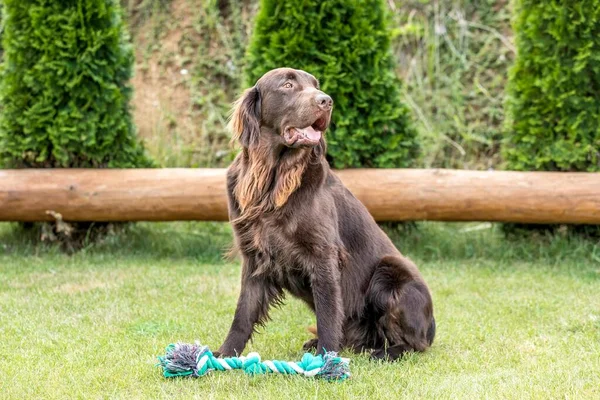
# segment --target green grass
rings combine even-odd
[[[26,234],[16,232],[10,224],[0,224],[0,395],[7,399],[36,398],[127,398],[255,398],[259,399],[356,398],[599,398],[600,385],[600,244],[566,237],[525,241],[505,241],[495,227],[471,225],[421,224],[417,232],[390,232],[402,249],[418,263],[433,292],[438,332],[433,348],[425,354],[414,354],[395,364],[370,362],[366,356],[350,355],[353,378],[345,383],[328,383],[297,377],[265,376],[250,378],[240,372],[216,373],[199,380],[165,380],[154,363],[169,342],[199,340],[216,350],[230,325],[238,291],[239,263],[221,261],[221,253],[230,243],[230,230],[225,224],[179,223],[175,224],[140,224],[70,256],[47,246],[33,244]],[[273,311],[273,319],[246,350],[257,350],[266,358],[299,359],[302,343],[310,336],[306,330],[315,320],[303,304],[290,299],[283,308]]]

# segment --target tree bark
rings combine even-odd
[[[393,169],[350,169],[336,172],[344,184],[363,202],[377,221],[404,221],[425,220],[448,221],[492,221],[534,223],[600,224],[600,173],[518,172],[492,171]],[[60,213],[64,221],[123,221],[228,220],[224,169],[25,169],[21,170],[0,170],[0,221],[46,221],[55,219],[50,212]]]

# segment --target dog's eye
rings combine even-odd
[[[293,87],[293,84],[291,82],[287,82],[284,84],[284,88],[285,88],[289,89]]]

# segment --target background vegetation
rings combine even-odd
[[[248,48],[246,85],[251,86],[266,72],[276,67],[289,66],[308,71],[318,78],[324,91],[334,98],[335,107],[331,127],[327,134],[328,156],[331,164],[336,168],[359,167],[407,167],[416,164],[418,155],[418,142],[409,117],[409,111],[401,100],[401,83],[396,74],[390,46],[390,28],[387,4],[382,0],[317,0],[300,2],[293,0],[263,0],[255,22],[255,28]]]
[[[409,0],[390,2],[394,11],[396,29],[395,52],[398,63],[398,72],[405,82],[404,99],[412,107],[412,115],[416,120],[424,157],[421,166],[428,167],[479,169],[497,168],[501,165],[500,144],[502,139],[504,114],[503,103],[507,81],[507,70],[515,55],[510,24],[511,7],[507,0]]]
[[[75,4],[63,2],[25,1],[4,0],[3,5],[3,39],[4,61],[0,82],[0,101],[2,108],[0,119],[0,161],[4,167],[124,167],[147,166],[151,164],[137,140],[130,112],[131,87],[129,82],[133,65],[133,54],[126,28],[122,22],[119,4],[113,1],[89,0]]]
[[[230,137],[226,127],[231,104],[242,90],[242,74],[246,47],[257,5],[257,1],[175,0],[124,0],[125,8],[131,11],[128,18],[136,47],[136,72],[133,82],[134,88],[135,120],[151,154],[162,166],[171,167],[225,166],[231,161],[232,155],[228,144]]]
[[[421,166],[482,169],[503,167],[500,148],[505,126],[513,141],[519,141],[518,130],[510,124],[503,126],[505,115],[503,104],[509,68],[515,59],[516,47],[510,22],[511,8],[523,2],[510,3],[506,0],[388,0],[387,4],[393,19],[392,43],[398,75],[404,82],[402,100],[409,106],[422,148]],[[136,51],[135,100],[135,120],[153,155],[162,166],[224,166],[231,160],[225,127],[230,104],[246,85],[244,57],[257,12],[258,0],[122,0]],[[531,35],[543,34],[539,27],[558,14],[539,7],[539,14],[521,17],[521,21],[536,19],[538,24],[522,31],[521,45],[528,46],[537,43]],[[587,19],[566,31],[556,22],[556,32],[564,32],[564,43],[571,43],[581,26],[594,26],[592,11]],[[594,133],[582,134],[585,148],[575,149],[587,157],[595,157],[589,150],[598,143]],[[534,57],[539,66],[550,59],[540,58],[543,53],[555,58],[546,40]],[[596,46],[596,41],[583,38],[573,47],[582,49]],[[577,64],[592,66],[595,52],[590,50]],[[527,56],[514,67],[512,75],[516,77],[528,60]],[[516,109],[515,101],[522,97],[512,95],[506,110]],[[511,168],[517,168],[510,150],[505,152]],[[558,89],[559,85],[546,81],[545,86]],[[583,66],[577,76],[587,76]],[[570,69],[570,65],[563,63],[558,68]],[[593,119],[592,105],[587,117]],[[519,83],[511,85],[514,94]],[[587,35],[592,38],[595,32],[589,31]],[[553,154],[566,154],[564,149]]]
[[[517,170],[600,171],[600,0],[586,0],[574,2],[516,0],[515,5],[515,19],[514,26],[517,31],[516,40],[520,55],[510,71],[510,81],[507,103],[508,114],[506,143],[503,151],[508,168]]]
[[[475,169],[497,168],[500,163],[500,142],[502,137],[503,103],[508,66],[512,63],[515,53],[510,25],[510,8],[507,0],[388,0],[393,28],[391,42],[398,76],[404,81],[402,100],[410,107],[413,126],[417,129],[423,156],[419,164],[426,167],[445,167]],[[134,35],[137,51],[135,86],[136,121],[152,155],[164,166],[225,166],[229,161],[228,135],[225,126],[230,104],[247,84],[244,80],[245,65],[242,56],[246,50],[258,4],[257,0],[172,0],[165,6],[167,0],[122,0],[131,12],[128,19]]]

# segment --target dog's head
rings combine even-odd
[[[234,140],[239,141],[242,146],[248,148],[258,143],[260,134],[270,135],[268,139],[277,141],[283,145],[292,148],[317,146],[321,141],[324,133],[329,126],[333,103],[332,98],[320,90],[318,81],[315,77],[305,71],[286,68],[280,68],[271,71],[262,76],[253,87],[248,89],[235,104],[231,122]]]

